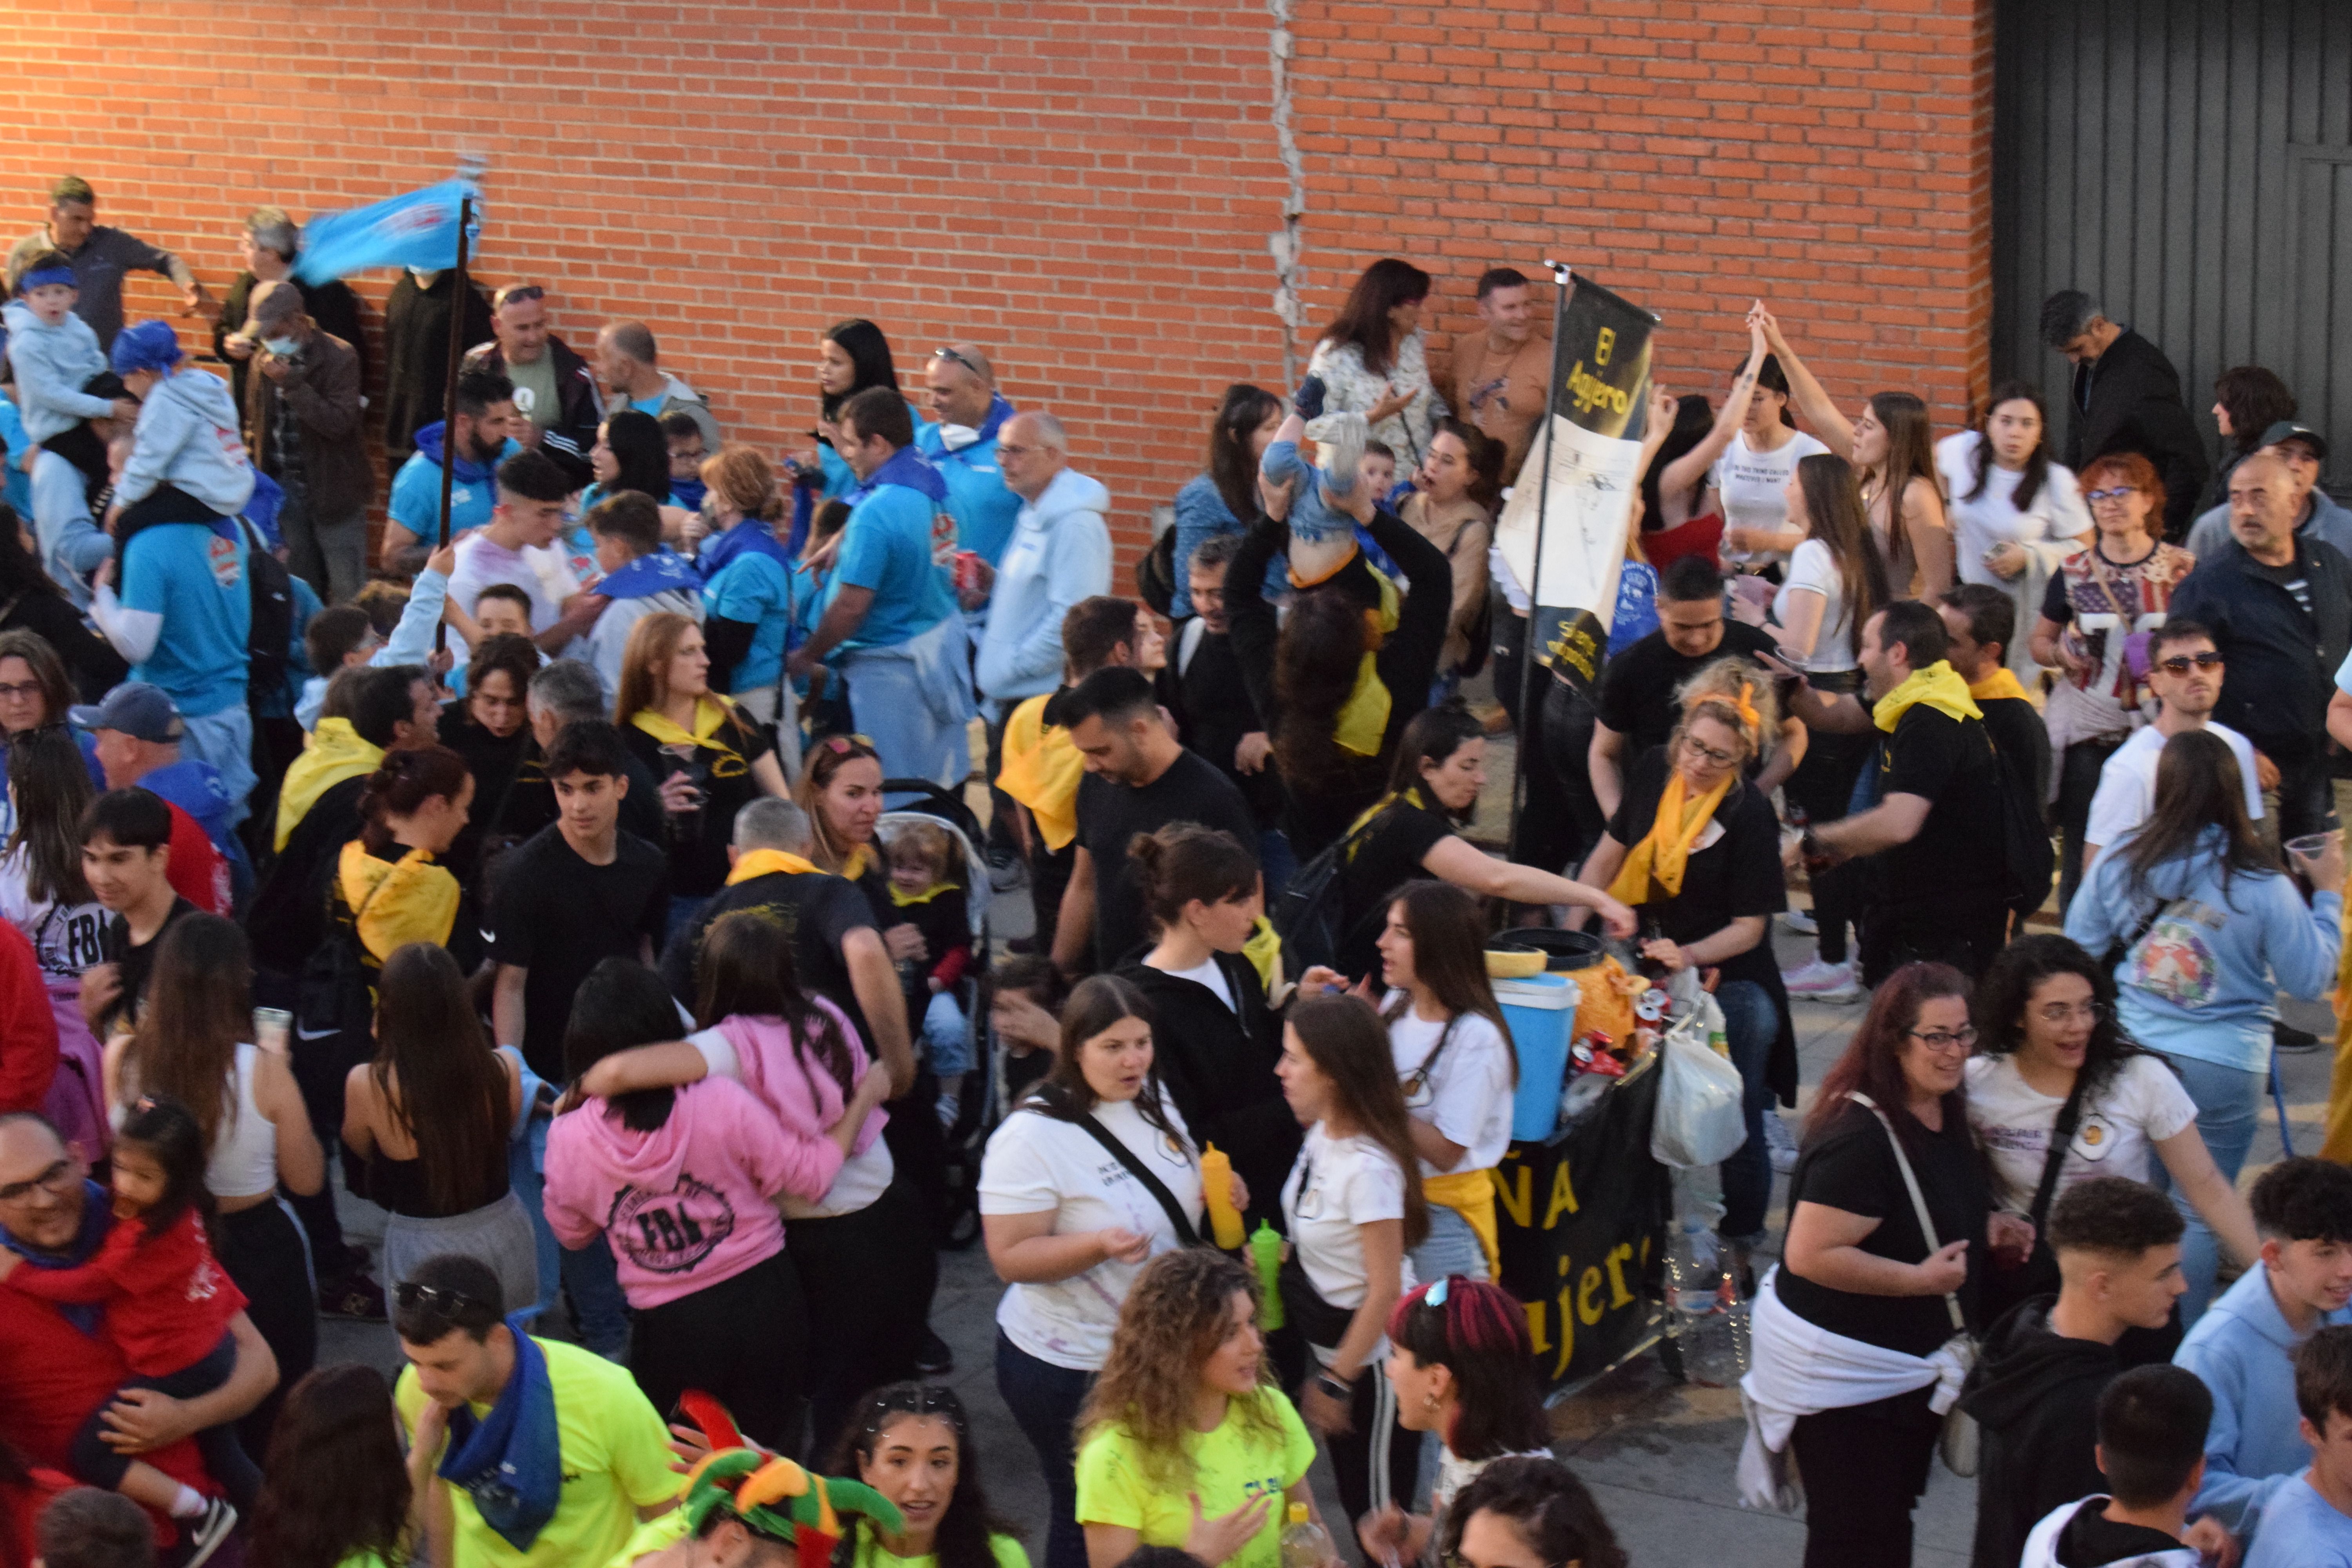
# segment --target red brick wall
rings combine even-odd
[[[180,250],[218,293],[234,275],[236,224],[263,201],[309,216],[445,176],[460,150],[491,158],[482,276],[551,283],[561,332],[584,350],[602,319],[639,314],[730,431],[777,450],[812,422],[814,337],[835,317],[867,314],[887,327],[911,385],[929,346],[955,335],[990,347],[1014,401],[1054,407],[1073,426],[1079,463],[1112,486],[1124,544],[1197,466],[1208,409],[1228,380],[1278,381],[1283,359],[1267,249],[1286,186],[1271,132],[1268,14],[1257,5],[1030,4],[539,5],[216,5],[197,0],[78,1],[1,11],[1,181],[13,233],[38,223],[47,178],[71,169],[99,186],[102,217]],[[1673,386],[1712,389],[1740,346],[1735,311],[1764,294],[1842,398],[1889,384],[1918,387],[1948,419],[1983,382],[1989,307],[1990,6],[1973,0],[1776,5],[1652,0],[1462,0],[1442,5],[1297,0],[1294,99],[1307,171],[1307,320],[1319,327],[1364,259],[1402,253],[1441,275],[1436,333],[1467,326],[1469,281],[1485,265],[1563,257],[1663,314],[1659,374]],[[134,316],[173,308],[162,279],[141,279],[129,294]],[[379,303],[388,278],[354,280]]]

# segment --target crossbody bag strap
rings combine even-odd
[[[1170,1222],[1181,1247],[1190,1247],[1201,1245],[1200,1237],[1171,1192],[1143,1163],[1134,1152],[1088,1112],[1076,1117],[1076,1124],[1104,1147],[1159,1203]]]
[[[1402,1085],[1409,1085],[1408,1094],[1418,1092],[1421,1088],[1425,1087],[1434,1064],[1446,1047],[1461,1016],[1457,1013],[1448,1019],[1441,1032],[1439,1039],[1415,1069],[1402,1081]]]
[[[1910,1198],[1929,1257],[1940,1249],[1941,1244],[1907,1155],[1889,1118],[1866,1094],[1853,1090],[1848,1098],[1870,1110],[1885,1131]],[[1966,1333],[1966,1320],[1955,1293],[1947,1293],[1944,1297],[1955,1331]]]
[[[2090,1075],[2087,1066],[2079,1071],[2055,1121],[2042,1173],[2029,1215],[2038,1237],[2043,1230],[2063,1161],[2081,1119]]]

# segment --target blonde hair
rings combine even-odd
[[[1704,667],[1689,678],[1675,693],[1681,714],[1668,742],[1670,753],[1680,746],[1693,720],[1702,716],[1720,721],[1739,735],[1751,760],[1768,757],[1779,729],[1779,712],[1772,685],[1748,658],[1728,655]]]
[[[783,516],[774,468],[758,449],[741,443],[730,443],[705,459],[699,469],[699,477],[709,490],[724,497],[743,517],[773,523]]]
[[[687,616],[672,612],[656,612],[637,621],[626,641],[614,706],[614,722],[625,730],[635,712],[658,708],[667,698],[667,668],[686,634],[695,629],[695,623]]]
[[[919,865],[941,883],[953,880],[952,872],[960,858],[954,838],[947,829],[934,823],[916,821],[898,824],[884,847],[887,863],[893,867]]]

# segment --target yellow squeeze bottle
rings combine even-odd
[[[1242,1217],[1232,1200],[1232,1168],[1229,1157],[1212,1144],[1208,1145],[1199,1161],[1205,1205],[1212,1226],[1213,1239],[1219,1248],[1230,1251],[1240,1247],[1245,1237]]]

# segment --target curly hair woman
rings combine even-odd
[[[268,1451],[249,1545],[252,1561],[280,1568],[384,1568],[408,1561],[412,1547],[423,1542],[421,1509],[412,1505],[425,1495],[436,1454],[425,1445],[404,1458],[390,1386],[381,1373],[366,1364],[342,1363],[316,1369],[289,1392]]]
[[[1122,1309],[1110,1353],[1078,1418],[1077,1518],[1085,1531],[1088,1568],[1114,1568],[1139,1545],[1181,1546],[1210,1568],[1279,1568],[1285,1504],[1303,1504],[1320,1521],[1306,1475],[1314,1457],[1312,1439],[1292,1405],[1271,1383],[1253,1270],[1220,1253],[1193,1247],[1163,1255],[1142,1270]],[[1284,1490],[1279,1499],[1259,1488],[1277,1478]]]
[[[1516,1457],[1496,1461],[1455,1497],[1443,1541],[1441,1560],[1465,1568],[1626,1568],[1627,1558],[1589,1491],[1566,1466],[1550,1458]]]

